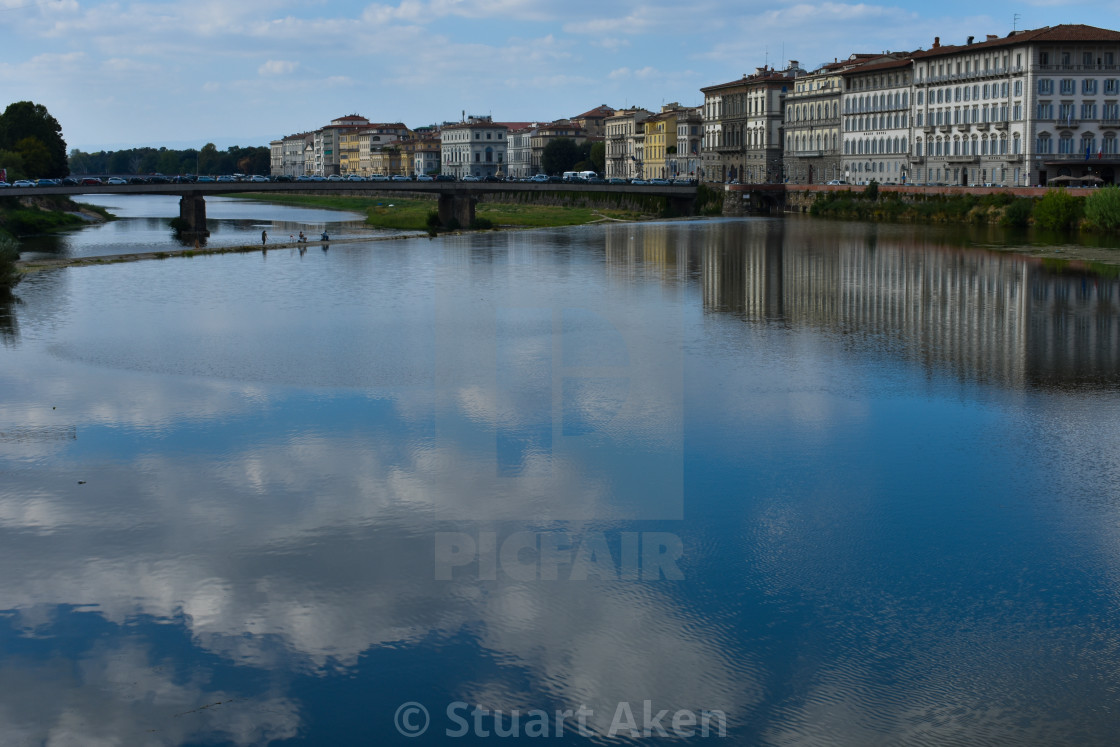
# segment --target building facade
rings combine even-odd
[[[844,180],[854,184],[867,184],[873,181],[885,184],[905,184],[913,181],[915,175],[910,171],[909,140],[911,129],[911,100],[913,77],[913,62],[907,53],[895,53],[842,70],[843,90],[841,99],[842,121],[842,148],[841,165]]]
[[[643,133],[642,139],[644,143],[644,132],[643,123],[652,113],[644,109],[636,109],[618,110],[604,121],[605,135],[605,178],[635,179],[642,173],[641,160],[642,154],[637,142],[639,133]]]
[[[1003,184],[1010,186],[1044,185],[1056,177],[1088,177],[1115,184],[1120,157],[1117,151],[1120,122],[1120,32],[1084,25],[1063,25],[1013,32],[1006,37],[988,36],[982,41],[968,40],[964,45],[942,46],[937,38],[932,48],[915,54],[913,161],[920,183],[964,185]]]
[[[796,80],[786,97],[783,128],[785,173],[789,182],[797,184],[817,184],[842,178],[841,159],[841,123],[840,110],[843,79],[839,72],[855,62],[834,62]]]
[[[470,117],[468,121],[443,127],[441,134],[441,172],[460,178],[469,175],[481,178],[496,176],[499,172],[504,173],[507,149],[506,136],[509,128],[504,124],[494,122],[488,117]]]

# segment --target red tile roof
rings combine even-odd
[[[1013,32],[1007,36],[963,45],[944,45],[913,53],[914,58],[927,58],[958,53],[965,50],[989,49],[1015,45],[1030,42],[1042,43],[1116,41],[1120,41],[1120,31],[1116,31],[1082,24],[1063,24],[1038,29]]]

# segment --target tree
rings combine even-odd
[[[0,149],[0,167],[6,168],[9,181],[27,178],[28,175],[24,168],[22,155],[14,151]]]
[[[36,137],[27,137],[18,141],[15,145],[15,150],[22,157],[24,171],[30,174],[43,174],[50,173],[50,166],[51,156],[45,144]]]
[[[569,138],[558,138],[548,143],[543,150],[541,158],[542,171],[547,174],[556,175],[570,170],[581,158],[580,150],[575,141]]]
[[[594,170],[601,175],[605,174],[605,142],[599,141],[592,144],[590,151],[590,160],[594,167]]]
[[[218,173],[218,169],[220,158],[215,144],[211,143],[207,143],[201,150],[198,157],[198,174],[207,174]]]
[[[38,177],[57,178],[67,176],[69,172],[66,145],[62,135],[61,126],[43,105],[27,101],[11,103],[0,117],[0,150],[19,150],[17,144],[28,138],[36,138],[47,150],[47,159],[44,167],[45,171],[29,175]]]

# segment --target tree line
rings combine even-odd
[[[232,146],[220,152],[213,143],[208,143],[200,149],[175,149],[147,147],[89,153],[74,149],[69,152],[69,171],[74,174],[149,174],[158,173],[167,175],[186,174],[213,175],[238,173],[247,174],[269,174],[271,154],[267,146],[250,147]]]

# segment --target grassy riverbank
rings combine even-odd
[[[403,198],[397,196],[375,197],[357,197],[249,193],[235,196],[264,202],[302,207],[315,207],[364,213],[368,225],[379,228],[427,231],[429,214],[436,209],[436,200]],[[631,221],[652,217],[633,210],[617,208],[600,208],[537,204],[517,204],[493,202],[479,202],[476,208],[476,216],[498,227],[548,227],[582,225],[604,220],[618,220]]]
[[[1077,230],[1100,233],[1115,233],[1120,226],[1120,187],[1110,186],[1075,194],[1064,188],[1048,190],[1042,197],[1019,197],[1007,192],[978,195],[974,194],[904,194],[897,191],[880,191],[877,184],[873,182],[864,189],[824,192],[818,194],[809,211],[812,216],[852,220],[929,223],[987,223],[1010,227],[1036,226],[1043,229],[1061,231]]]

